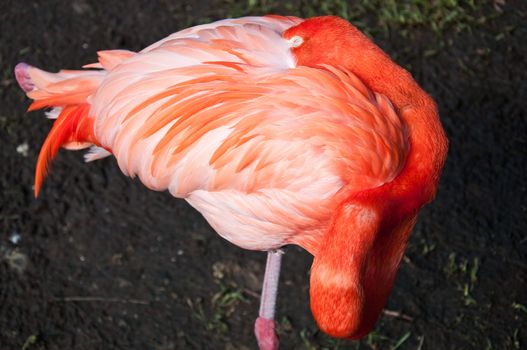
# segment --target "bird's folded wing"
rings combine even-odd
[[[175,34],[126,59],[112,68],[91,100],[95,134],[102,146],[112,151],[124,173],[139,177],[146,186],[156,190],[169,190],[174,196],[187,198],[207,219],[219,233],[238,245],[254,249],[267,249],[285,244],[288,234],[299,230],[314,238],[319,230],[313,223],[321,223],[330,218],[335,201],[333,197],[344,189],[356,191],[379,186],[394,179],[403,167],[408,149],[407,131],[405,126],[386,97],[372,92],[353,73],[337,67],[296,67],[287,42],[281,36],[282,31],[295,23],[296,19],[246,19],[228,20],[189,29]],[[262,246],[252,245],[250,241],[257,242],[262,234],[269,235],[270,241]],[[243,232],[236,232],[235,227],[247,227]]]
[[[375,187],[392,180],[404,165],[407,149],[406,128],[386,97],[371,92],[351,73],[331,67],[310,68],[303,67],[271,72],[266,68],[247,65],[210,63],[169,69],[149,74],[127,74],[127,80],[134,80],[134,85],[118,89],[120,77],[106,79],[99,93],[111,86],[115,91],[114,96],[97,115],[95,132],[102,145],[112,150],[124,172],[132,176],[138,175],[147,186],[160,190],[168,188],[174,195],[183,197],[195,190],[209,190],[234,189],[249,192],[264,188],[281,188],[296,191],[311,191],[312,195],[332,194],[345,184],[350,184],[357,190]]]
[[[375,187],[392,180],[404,164],[407,149],[406,130],[387,98],[373,93],[352,73],[333,67],[308,68],[295,66],[288,44],[280,35],[287,27],[299,23],[299,19],[266,17],[262,18],[247,18],[227,20],[178,32],[113,66],[92,99],[91,115],[95,117],[95,133],[102,146],[112,150],[124,172],[132,176],[138,175],[147,186],[160,190],[168,188],[174,195],[185,197],[194,190],[218,191],[225,188],[249,192],[264,188],[279,188],[310,193],[327,197],[344,185],[351,185],[356,189]]]

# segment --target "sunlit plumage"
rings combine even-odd
[[[396,65],[346,21],[333,17],[305,20],[289,17],[266,16],[225,20],[180,31],[136,53],[123,50],[101,51],[98,63],[86,65],[96,70],[66,71],[52,74],[24,64],[16,67],[17,80],[33,101],[31,110],[52,106],[57,119],[43,146],[37,165],[35,193],[39,191],[50,161],[61,146],[72,149],[91,147],[87,161],[113,154],[124,174],[139,177],[146,186],[155,190],[167,190],[176,197],[185,199],[202,214],[219,234],[236,245],[247,249],[272,250],[291,243],[302,246],[315,256],[311,280],[311,304],[319,325],[332,335],[357,338],[364,335],[373,325],[387,297],[417,210],[433,196],[447,146],[433,103],[411,79],[391,66]],[[334,60],[332,53],[348,33],[363,50],[363,58],[344,57],[346,46]],[[431,138],[430,159],[423,163],[410,160],[422,158],[415,137],[423,137],[428,128],[432,128],[426,137]],[[321,30],[335,35],[329,47],[320,44],[316,53],[311,46]],[[372,63],[385,57],[388,61],[362,71],[355,66],[371,52]],[[431,126],[412,123],[412,115],[424,107]],[[375,76],[384,68],[387,75],[386,83]],[[412,94],[417,102],[416,111],[411,111]],[[399,94],[389,90],[392,84]]]

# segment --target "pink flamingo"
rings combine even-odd
[[[269,251],[258,320],[254,326],[260,349],[278,349],[274,318],[282,246],[295,243],[314,255],[310,285],[311,309],[320,328],[332,336],[357,339],[367,334],[374,325],[388,297],[404,250],[419,209],[434,198],[448,143],[440,123],[435,103],[416,83],[408,72],[397,65],[370,40],[345,20],[332,16],[303,19],[291,17],[267,16],[224,20],[183,30],[171,35],[139,52],[116,50],[99,52],[99,62],[85,66],[94,70],[63,70],[54,74],[20,63],[15,67],[16,78],[33,102],[29,110],[51,107],[56,120],[41,149],[36,168],[35,196],[39,191],[50,162],[61,146],[70,149],[90,148],[86,161],[113,155],[125,175],[139,177],[146,186],[155,190],[168,190],[173,196],[185,199],[202,214],[222,237],[243,248]]]

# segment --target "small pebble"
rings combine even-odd
[[[28,155],[29,146],[28,145],[26,142],[23,143],[17,146],[16,151],[24,157],[27,157]]]
[[[15,232],[9,237],[9,241],[14,244],[18,244],[21,238],[21,235],[19,233]]]

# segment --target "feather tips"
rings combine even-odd
[[[56,155],[61,146],[73,142],[81,142],[89,140],[89,132],[90,124],[86,125],[86,118],[88,114],[89,106],[85,105],[80,105],[76,106],[65,106],[55,121],[51,130],[48,134],[41,148],[37,162],[35,173],[34,193],[37,198],[42,184],[48,172],[50,162]]]

